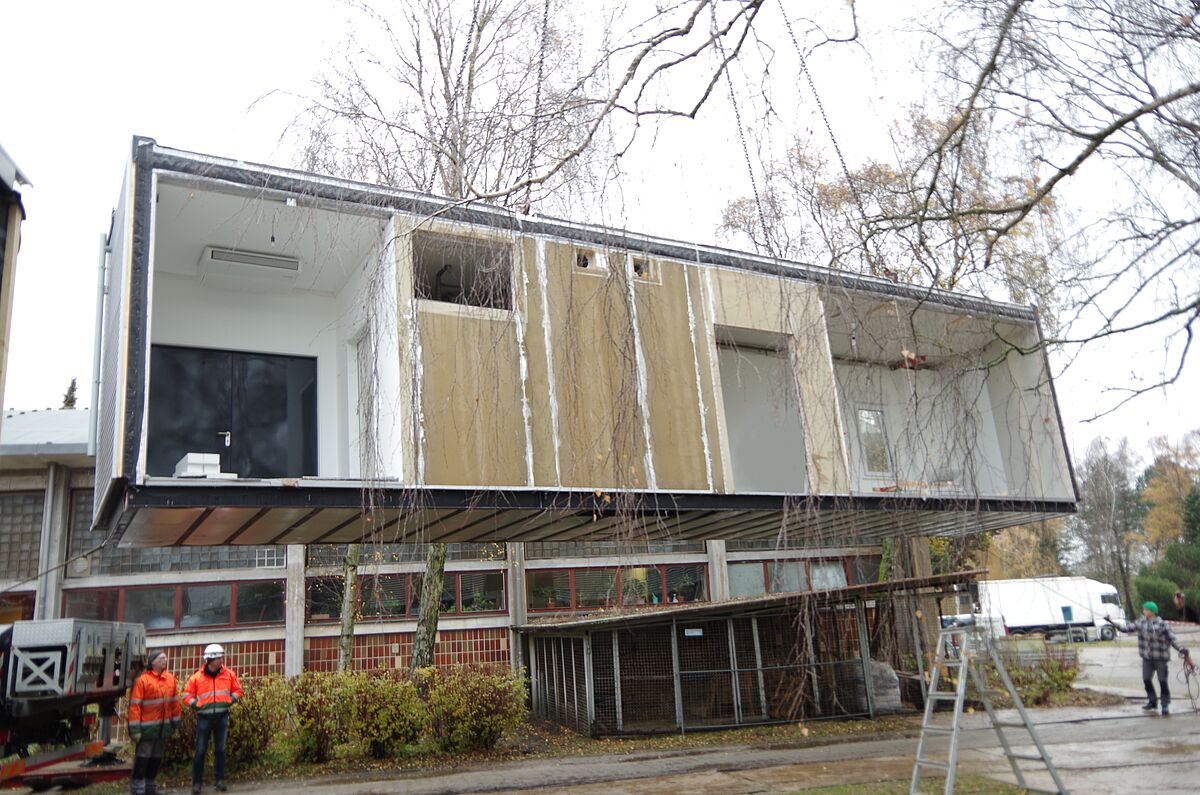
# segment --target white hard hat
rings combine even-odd
[[[222,646],[218,644],[210,644],[204,648],[203,655],[202,654],[204,660],[210,660],[222,657],[224,656],[225,652]]]

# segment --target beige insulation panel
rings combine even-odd
[[[709,490],[715,487],[710,471],[716,439],[715,429],[708,429],[701,414],[701,392],[706,390],[703,400],[705,408],[713,406],[711,368],[706,354],[699,358],[698,351],[705,337],[695,310],[689,323],[689,283],[685,275],[687,266],[672,262],[654,261],[649,263],[649,277],[634,279],[638,323],[645,366],[653,458],[658,488],[673,490]],[[705,434],[710,434],[706,453]],[[690,328],[696,324],[695,339]]]
[[[556,390],[551,389],[550,372],[556,348],[553,329],[546,327],[545,302],[539,272],[538,254],[539,242],[531,238],[519,240],[520,251],[516,261],[521,269],[515,294],[524,315],[524,343],[527,369],[525,388],[530,414],[530,436],[534,485],[546,488],[555,488],[561,485],[560,468],[560,440],[556,425]],[[549,267],[543,260],[542,268]]]
[[[521,399],[520,371],[516,331],[512,317],[500,312],[447,305],[450,311],[430,311],[422,301],[418,313],[422,367],[423,448],[425,483],[435,485],[493,485],[516,486],[526,484],[526,441]]]
[[[576,248],[568,243],[546,242],[546,305],[550,310],[551,339],[559,436],[559,464],[563,486],[606,488],[643,488],[647,486],[642,415],[638,394],[635,346],[624,276],[615,253],[610,268],[602,265],[601,255],[589,250],[588,256],[597,258],[586,272],[576,266]]]
[[[812,464],[811,482],[819,493],[846,492],[848,484],[821,302],[813,287],[764,275],[698,267],[678,262],[651,260],[646,275],[632,275],[624,251],[604,251],[558,241],[521,239],[514,246],[513,313],[416,302],[421,355],[424,484],[522,486],[547,487],[648,488],[652,466],[656,489],[729,491],[724,462],[718,369],[714,365],[716,326],[788,335],[791,339]],[[578,267],[580,254],[589,258],[589,268]],[[410,289],[401,273],[401,295]]]

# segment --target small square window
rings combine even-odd
[[[415,293],[418,298],[441,302],[505,310],[512,309],[512,265],[511,246],[486,240],[428,233],[414,233],[413,238],[413,272]]]
[[[606,275],[609,270],[608,256],[604,251],[588,248],[574,248],[573,263],[575,271],[597,275]]]
[[[658,282],[658,270],[654,262],[648,258],[635,256],[631,258],[631,270],[636,280],[647,282]]]

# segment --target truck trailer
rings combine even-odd
[[[984,580],[979,582],[980,612],[992,626],[1003,629],[1003,634],[1012,635],[1042,634],[1049,639],[1056,636],[1076,640],[1112,640],[1118,631],[1109,622],[1125,627],[1125,619],[1118,591],[1114,586],[1084,577],[1044,577],[1002,580]]]
[[[0,626],[0,785],[13,783],[17,778],[33,786],[33,771],[76,758],[95,755],[103,751],[107,740],[108,719],[116,714],[117,704],[145,663],[145,636],[142,624],[74,619],[22,621]],[[101,723],[100,739],[88,742],[96,717]],[[76,774],[71,780],[96,780],[113,775],[111,768],[106,776]]]

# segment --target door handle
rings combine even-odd
[[[231,446],[231,431],[224,431],[222,432],[217,432],[216,436],[217,435],[224,438],[224,446],[228,448]]]

